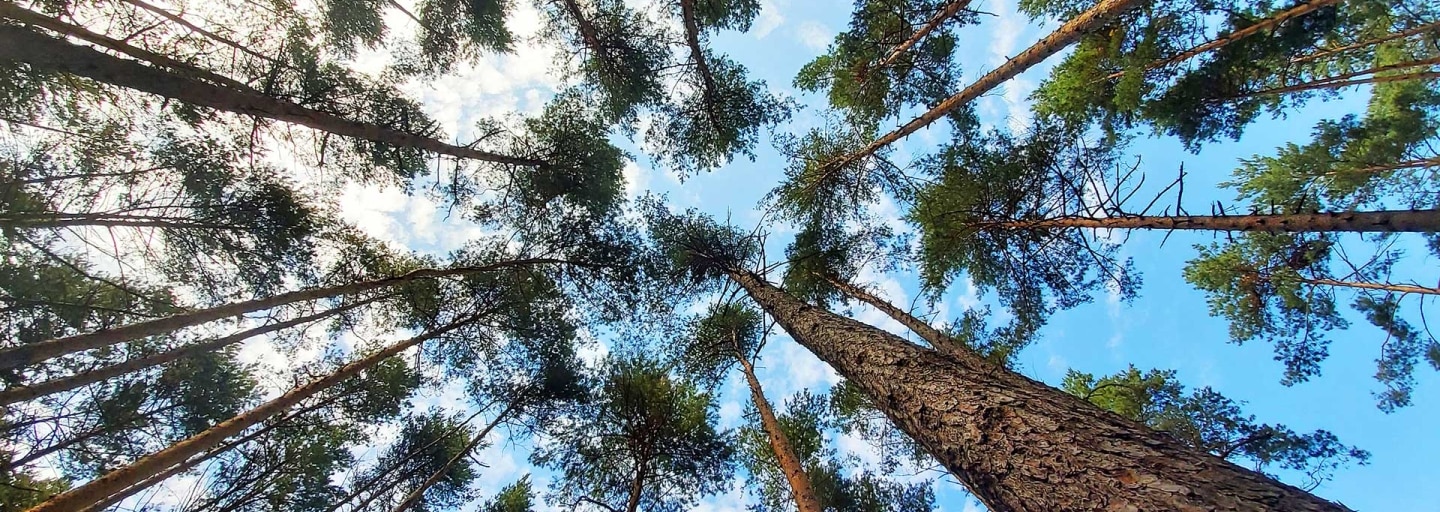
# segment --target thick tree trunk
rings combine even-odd
[[[1080,228],[1137,229],[1238,231],[1275,232],[1407,232],[1429,233],[1440,231],[1440,210],[1419,210],[1415,211],[1389,211],[1259,215],[1211,216],[1126,216],[1095,218],[1061,218],[1034,220],[985,222],[973,224],[978,229],[1033,229]]]
[[[513,267],[549,263],[564,263],[563,260],[537,258],[504,262],[481,266],[446,269],[425,269],[413,271],[401,276],[351,284],[290,292],[264,298],[228,304],[87,334],[54,339],[0,350],[0,370],[18,368],[59,356],[118,344],[244,314],[304,301],[358,293],[401,284],[420,279],[463,275]]]
[[[134,359],[67,377],[42,382],[35,384],[8,388],[0,392],[0,406],[2,406],[75,389],[122,375],[223,348],[250,338],[312,322],[348,311],[388,297],[382,296],[327,310],[322,312],[247,330],[209,341],[187,345],[153,355]]]
[[[782,472],[790,486],[798,512],[821,512],[825,509],[821,505],[800,460],[782,429],[773,409],[764,394],[751,362],[744,357],[737,354],[737,358],[748,384],[754,404],[760,416],[763,429]]]
[[[1098,4],[1068,22],[1021,53],[985,75],[959,93],[944,100],[935,107],[897,129],[879,138],[861,150],[830,162],[827,167],[835,169],[870,155],[882,148],[931,124],[955,109],[965,105],[1077,41],[1082,35],[1099,27],[1119,14],[1140,3],[1140,0],[1101,0]]]
[[[1171,437],[1150,430],[1045,385],[990,364],[971,354],[948,355],[911,344],[896,336],[802,302],[749,271],[733,270],[729,274],[798,342],[859,387],[903,431],[915,439],[993,511],[1106,510],[1181,510],[1185,511],[1234,510],[1335,511],[1346,509],[1203,452],[1192,450]]]
[[[55,496],[26,512],[73,512],[89,506],[222,443],[225,439],[288,409],[298,403],[356,375],[382,361],[418,345],[476,321],[483,314],[476,314],[421,335],[399,342],[371,355],[343,366],[334,373],[294,389],[277,398],[222,422],[202,432],[75,488]]]
[[[1285,21],[1299,17],[1324,7],[1336,4],[1341,0],[1313,0],[1308,3],[1298,5],[1275,15],[1185,51],[1169,58],[1152,62],[1144,66],[1140,71],[1145,71],[1168,66],[1182,62],[1208,52],[1213,51],[1262,31],[1276,26]],[[1120,71],[1107,76],[1104,80],[1111,80],[1125,75],[1126,71]]]
[[[402,512],[415,506],[422,499],[425,492],[437,483],[457,464],[477,448],[494,428],[514,412],[522,401],[518,398],[513,401],[502,411],[458,453],[453,456],[439,469],[428,477],[424,482],[405,497],[400,504],[390,510],[393,512]]]
[[[682,14],[682,21],[685,31],[686,42],[691,54],[691,58],[701,79],[704,108],[708,120],[713,127],[716,123],[717,116],[715,112],[717,88],[699,38],[699,29],[695,16],[695,0],[679,0]]]
[[[106,54],[16,26],[0,26],[0,59],[23,62],[33,67],[71,74],[191,104],[244,115],[252,115],[300,125],[338,135],[358,138],[399,147],[410,147],[450,156],[520,166],[542,166],[544,162],[536,159],[507,156],[446,143],[432,138],[403,132],[380,125],[359,122],[264,95],[211,84]]]
[[[816,274],[846,295],[870,305],[905,326],[936,349],[945,353],[972,352],[958,341],[936,329],[920,319],[876,296],[856,286],[842,280],[826,275]]]
[[[972,0],[953,0],[917,30],[906,40],[894,48],[883,58],[870,69],[870,73],[890,66],[906,52],[947,21],[970,4]]]
[[[130,45],[126,42],[109,37],[40,13],[4,1],[0,6],[0,16],[44,28],[89,42],[132,57],[188,75],[192,77],[239,90],[255,91],[248,85],[213,72],[172,58]]]

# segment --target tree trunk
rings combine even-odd
[[[973,225],[980,229],[1023,229],[1078,228],[1191,230],[1278,232],[1405,232],[1432,233],[1440,230],[1440,210],[1418,210],[1414,211],[1390,211],[1254,215],[1212,216],[1127,216],[1096,218],[1060,218],[1033,220],[978,222]]]
[[[414,448],[408,452],[398,461],[378,474],[355,486],[355,490],[331,505],[325,512],[336,512],[347,503],[367,490],[373,490],[386,477],[396,469],[450,436],[456,434],[484,411],[477,411],[454,428],[448,430],[440,436],[423,446]],[[375,492],[368,498],[352,509],[357,511],[364,510],[375,498],[379,496],[379,492]],[[408,473],[401,477],[408,476]]]
[[[1440,295],[1440,288],[1425,287],[1413,285],[1406,285],[1385,283],[1358,282],[1329,279],[1315,279],[1301,278],[1300,282],[1311,285],[1329,286],[1384,291],[1405,294]]]
[[[183,346],[154,355],[134,359],[65,377],[30,385],[8,388],[0,392],[0,406],[2,406],[75,389],[122,375],[204,353],[221,349],[247,339],[322,319],[381,300],[391,296],[381,296],[286,321],[259,327],[212,340]]]
[[[712,74],[699,39],[699,28],[695,18],[695,0],[679,0],[687,45],[690,51],[692,60],[701,79],[704,108],[708,120],[713,128],[716,124],[717,115],[715,111],[717,88]]]
[[[181,218],[150,215],[122,215],[51,212],[21,212],[15,213],[0,214],[0,227],[15,229],[40,228],[95,227],[123,227],[177,229],[202,229],[240,231],[244,229],[240,226],[234,225],[203,223]]]
[[[782,472],[790,486],[798,512],[821,512],[825,509],[820,503],[800,460],[782,429],[780,424],[769,402],[766,398],[750,361],[737,353],[737,359],[741,365],[751,393],[752,399],[760,416],[763,429]]]
[[[336,286],[303,290],[208,308],[92,333],[48,340],[4,349],[0,349],[0,370],[19,368],[59,356],[118,344],[226,318],[298,302],[358,293],[401,284],[420,279],[462,275],[520,266],[549,263],[564,263],[563,260],[538,258],[503,262],[482,266],[445,269],[420,269],[401,276]]]
[[[953,110],[965,105],[1077,41],[1082,35],[1099,27],[1124,11],[1140,3],[1140,0],[1101,0],[1098,4],[1068,22],[1021,53],[985,75],[960,92],[942,101],[935,107],[897,129],[881,137],[861,150],[839,158],[827,164],[828,168],[837,169],[857,160],[868,156],[882,148],[929,125]]]
[[[1107,412],[1067,394],[988,363],[972,354],[949,355],[910,344],[892,334],[804,303],[747,270],[729,270],[729,276],[749,293],[794,339],[862,389],[882,412],[961,480],[992,512],[1059,510],[1228,510],[1339,511],[1345,508],[1185,446],[1173,438]]]
[[[951,337],[934,328],[927,323],[880,298],[856,286],[844,281],[826,275],[816,274],[847,295],[870,305],[908,328],[930,344],[932,348],[948,354],[954,354],[960,352],[971,353],[970,349]]]
[[[625,512],[637,512],[639,508],[639,504],[642,498],[644,481],[645,480],[644,461],[637,461],[637,468],[633,479],[631,485],[630,491],[625,510]]]
[[[458,453],[451,457],[442,467],[427,478],[422,484],[407,495],[398,506],[394,507],[390,512],[402,512],[415,506],[421,499],[426,491],[445,477],[446,473],[478,447],[493,429],[519,407],[521,400],[518,398],[513,401],[502,411]]]
[[[906,40],[892,49],[890,53],[870,69],[866,76],[875,71],[889,67],[902,55],[933,31],[940,27],[946,21],[968,6],[971,0],[953,0],[917,30]]]
[[[23,62],[33,67],[71,74],[191,104],[244,115],[252,115],[300,125],[333,134],[358,138],[399,147],[412,147],[444,155],[519,166],[542,166],[545,162],[535,159],[508,156],[445,143],[432,138],[403,132],[380,125],[352,121],[336,115],[312,109],[261,94],[236,90],[200,81],[109,55],[16,26],[2,26],[0,30],[0,59]]]
[[[0,3],[0,16],[44,28],[98,45],[129,56],[188,75],[194,78],[208,81],[215,84],[257,93],[249,85],[187,63],[131,45],[124,41],[115,39],[31,10],[23,8],[11,3]]]
[[[1291,59],[1290,64],[1307,62],[1345,51],[1372,46],[1397,39],[1407,38],[1414,35],[1440,30],[1440,22],[1432,22],[1413,28],[1364,41],[1332,48]]]
[[[1236,97],[1239,98],[1292,93],[1312,90],[1335,89],[1353,86],[1414,80],[1422,80],[1440,78],[1440,72],[1432,71],[1424,71],[1372,77],[1351,80],[1339,79],[1335,77],[1299,84],[1262,90]],[[1354,75],[1352,72],[1342,76]]]
[[[395,344],[365,358],[346,364],[334,373],[294,389],[275,399],[220,423],[202,432],[159,451],[141,458],[132,463],[56,496],[32,508],[27,512],[73,512],[93,504],[222,443],[225,439],[288,409],[301,401],[352,377],[382,361],[433,338],[440,336],[477,320],[483,314],[476,314],[413,338]]]
[[[1210,51],[1216,50],[1234,42],[1255,34],[1263,30],[1271,28],[1287,20],[1299,17],[1324,7],[1336,4],[1341,0],[1312,0],[1308,3],[1301,4],[1251,25],[1240,29],[1185,51],[1170,58],[1152,62],[1145,65],[1140,71],[1145,71],[1168,66],[1185,61]],[[1103,81],[1111,80],[1126,75],[1126,70],[1107,75]]]
[[[150,12],[212,40],[261,60],[277,65],[283,65],[280,61],[256,51],[245,45],[221,36],[198,26],[179,16],[157,6],[148,3],[142,0],[120,0]]]

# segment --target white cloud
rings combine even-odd
[[[649,189],[651,170],[641,166],[632,160],[626,162],[622,170],[622,175],[625,181],[625,192],[627,197],[633,199],[639,196],[639,194]]]
[[[810,49],[819,52],[824,51],[830,43],[833,37],[831,30],[823,24],[815,21],[806,21],[801,23],[795,33],[798,41]]]
[[[772,31],[784,23],[785,17],[780,13],[779,8],[776,4],[778,0],[766,0],[761,3],[761,9],[753,26],[751,32],[758,39],[763,39],[769,35]]]
[[[977,307],[981,304],[977,289],[971,276],[966,275],[962,283],[962,290],[957,297],[956,301],[963,311],[968,311]]]

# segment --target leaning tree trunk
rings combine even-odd
[[[336,372],[292,390],[277,398],[222,422],[202,432],[159,451],[141,458],[132,463],[56,496],[28,510],[27,512],[74,512],[92,505],[222,443],[225,439],[288,409],[301,401],[352,377],[382,361],[429,340],[445,334],[477,320],[482,314],[476,314],[413,338],[395,344],[367,357],[344,365]]]
[[[930,33],[938,28],[951,18],[970,4],[971,0],[953,0],[942,8],[939,12],[913,33],[910,37],[894,48],[883,58],[871,68],[871,72],[889,67],[906,52],[921,41]]]
[[[695,11],[695,0],[680,0],[682,22],[684,29],[686,43],[690,51],[691,57],[702,84],[702,97],[707,118],[712,127],[716,126],[718,117],[715,113],[717,90],[713,75],[706,58],[700,39],[700,34]]]
[[[942,101],[935,107],[897,129],[881,137],[857,152],[846,155],[826,164],[830,168],[839,168],[872,154],[882,148],[931,124],[955,109],[965,105],[1072,44],[1086,33],[1098,28],[1111,19],[1140,2],[1142,0],[1101,0],[1098,4],[1074,18],[1021,53],[980,78],[960,92]]]
[[[866,303],[870,305],[905,326],[937,350],[951,354],[959,352],[970,352],[969,348],[918,318],[880,298],[856,286],[842,280],[826,275],[816,274],[846,295]]]
[[[399,147],[411,147],[449,156],[521,166],[541,166],[545,163],[535,159],[503,155],[450,144],[429,137],[407,133],[377,124],[359,122],[254,92],[238,90],[209,83],[109,55],[18,26],[0,26],[0,59],[23,62],[35,68],[71,74],[191,104],[244,115],[252,115],[300,125],[338,135],[358,138]]]
[[[949,355],[913,345],[892,334],[802,302],[749,271],[731,270],[728,275],[768,312],[798,342],[858,386],[903,431],[916,440],[993,511],[1052,510],[1244,510],[1339,511],[1343,507],[1186,446],[1171,437],[1105,411],[1052,388],[966,354]]]
[[[461,460],[465,458],[479,446],[492,430],[516,410],[521,402],[520,397],[513,401],[503,410],[479,433],[465,446],[453,456],[440,468],[429,476],[424,482],[405,497],[400,504],[390,510],[392,512],[403,512],[417,505],[426,491],[440,481]]]
[[[435,439],[424,445],[411,449],[398,461],[376,474],[355,485],[353,491],[330,505],[325,512],[335,512],[367,490],[373,491],[371,495],[350,510],[363,510],[381,494],[375,487],[379,484],[398,468],[412,460],[439,443],[462,430],[476,417],[484,411],[477,411],[455,427],[447,430]],[[401,475],[401,479],[408,477],[412,472],[407,472]]]
[[[1406,232],[1432,233],[1440,230],[1440,210],[1415,210],[1411,211],[1391,211],[1219,216],[1150,216],[1136,215],[1096,218],[1087,217],[985,222],[974,223],[974,227],[980,229],[1039,229],[1090,228],[1281,232],[1372,232],[1383,233]]]
[[[563,263],[563,260],[538,258],[502,262],[481,266],[444,269],[420,269],[401,276],[343,285],[290,292],[264,298],[228,304],[100,331],[0,349],[0,370],[19,368],[59,356],[118,344],[227,318],[304,301],[358,293],[401,284],[424,278],[436,278],[469,274],[519,266],[549,263]]]
[[[754,404],[759,414],[762,426],[782,473],[789,484],[798,512],[823,512],[822,507],[798,456],[784,433],[771,405],[764,394],[751,362],[737,353],[737,358],[748,384]]]
[[[1440,22],[1431,22],[1402,31],[1351,44],[1326,49],[1313,53],[1296,57],[1290,60],[1290,64],[1302,63],[1351,50],[1373,46],[1397,39],[1401,39],[1428,32],[1440,31]]]
[[[254,328],[216,339],[187,345],[149,356],[134,359],[65,377],[33,384],[8,388],[0,392],[0,406],[11,404],[53,394],[72,390],[133,372],[224,348],[247,339],[319,320],[381,300],[390,296],[380,296],[286,321]]]

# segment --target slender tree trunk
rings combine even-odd
[[[1206,453],[1190,449],[1172,437],[1155,432],[1047,386],[991,364],[972,354],[950,355],[916,346],[892,334],[804,303],[747,270],[729,270],[729,276],[749,293],[794,339],[862,389],[896,426],[916,440],[992,510],[998,512],[1033,510],[1229,510],[1337,511],[1346,509]]]
[[[0,2],[0,16],[51,30],[95,44],[138,59],[171,69],[177,72],[190,75],[194,78],[237,89],[258,93],[248,85],[191,64],[187,63],[131,45],[123,41],[90,31],[82,27],[20,7],[12,3]]]
[[[197,222],[181,218],[158,216],[135,215],[84,214],[55,212],[36,213],[14,213],[0,214],[0,227],[15,229],[40,228],[93,227],[124,227],[178,229],[201,229],[239,231],[245,229],[240,226]]]
[[[520,406],[521,399],[517,398],[504,409],[459,452],[453,456],[439,469],[428,477],[422,484],[407,495],[398,506],[394,507],[390,512],[402,512],[415,506],[422,499],[425,492],[441,480],[457,464],[479,446],[491,431]]]
[[[630,487],[630,491],[625,510],[625,512],[636,512],[638,511],[643,492],[645,477],[644,465],[649,462],[637,461],[637,469],[633,480]]]
[[[1409,29],[1364,41],[1332,48],[1292,59],[1291,64],[1301,63],[1311,61],[1331,55],[1355,49],[1373,46],[1393,40],[1405,38],[1427,32],[1440,30],[1440,22],[1433,22]]]
[[[953,354],[960,352],[971,353],[970,349],[951,337],[934,328],[918,318],[859,287],[839,279],[817,273],[816,276],[825,280],[848,296],[868,304],[905,326],[936,349],[944,353]]]
[[[1307,279],[1299,279],[1302,283],[1314,285],[1340,287],[1384,291],[1405,294],[1440,295],[1440,288],[1385,283],[1358,282],[1329,279]]]
[[[952,17],[968,6],[972,0],[953,0],[945,6],[929,20],[912,34],[909,38],[894,48],[874,66],[870,70],[866,75],[867,79],[874,71],[889,67],[906,52],[925,38],[928,34],[937,29]]]
[[[1146,71],[1179,63],[1220,48],[1265,30],[1276,26],[1285,21],[1299,17],[1324,7],[1336,4],[1341,0],[1311,0],[1310,2],[1298,5],[1275,15],[1185,51],[1169,58],[1148,63],[1140,71]],[[1121,71],[1107,75],[1103,81],[1115,79],[1125,75],[1127,71]]]
[[[782,429],[777,417],[764,394],[751,362],[737,352],[737,357],[750,389],[752,400],[760,416],[762,425],[780,468],[790,486],[798,512],[822,512],[824,509],[820,503],[800,460]]]
[[[245,45],[224,37],[198,26],[179,16],[157,6],[148,3],[142,0],[120,0],[150,12],[179,25],[189,30],[202,35],[212,40],[251,56],[273,64],[280,65],[279,61],[271,57],[258,52]]]
[[[955,109],[965,105],[1077,41],[1083,35],[1101,26],[1119,14],[1140,3],[1140,0],[1101,0],[1095,6],[1074,18],[1021,53],[985,75],[959,93],[944,100],[935,107],[897,129],[881,137],[861,150],[834,160],[826,167],[837,169],[872,154],[882,148],[929,125]]]
[[[707,118],[711,125],[715,127],[717,116],[715,111],[717,88],[699,38],[699,29],[695,16],[695,0],[680,0],[682,19],[685,31],[686,42],[691,54],[691,58],[701,79],[703,100]]]
[[[17,368],[37,363],[54,357],[118,344],[244,314],[304,301],[358,293],[402,284],[421,279],[463,275],[521,266],[549,263],[566,263],[562,260],[537,258],[502,262],[488,265],[447,269],[420,269],[401,276],[343,285],[290,292],[264,298],[228,304],[86,334],[48,340],[0,350],[0,370]]]
[[[1440,72],[1434,71],[1423,71],[1381,76],[1375,76],[1359,79],[1350,80],[1330,78],[1288,86],[1266,89],[1243,95],[1234,98],[1242,98],[1292,93],[1312,90],[1335,89],[1360,85],[1440,78]]]
[[[8,388],[0,392],[0,406],[2,406],[75,389],[122,375],[223,348],[248,339],[326,318],[390,297],[380,296],[318,313],[247,330],[209,341],[187,345],[157,354],[134,359],[65,377],[30,385]]]
[[[1034,229],[1067,228],[1144,229],[1279,232],[1407,232],[1432,233],[1440,230],[1440,210],[1416,210],[1412,211],[1390,211],[1220,216],[1125,216],[1097,218],[1055,218],[1051,219],[981,222],[973,225],[980,229]]]
[[[27,512],[70,512],[82,509],[220,444],[227,438],[288,409],[301,401],[352,377],[388,358],[473,322],[484,314],[476,314],[413,338],[399,342],[369,356],[345,365],[332,374],[294,389],[277,398],[216,425],[207,430],[152,454],[145,456],[126,466],[58,495],[32,508]]]
[[[477,411],[455,427],[448,430],[438,437],[422,446],[413,448],[398,461],[378,474],[366,479],[363,483],[356,485],[353,491],[331,505],[325,512],[336,512],[347,503],[366,491],[375,491],[375,487],[386,477],[398,468],[431,448],[442,441],[459,432],[475,418],[484,411]],[[369,497],[352,509],[357,511],[365,509],[381,493],[375,492]]]
[[[450,144],[428,137],[403,132],[381,125],[358,122],[261,94],[222,87],[108,55],[86,47],[76,45],[20,27],[0,26],[0,59],[24,62],[34,67],[71,74],[191,104],[244,115],[252,115],[300,125],[338,135],[353,137],[399,147],[410,147],[450,156],[520,166],[542,166],[545,162],[535,159],[509,156]]]
[[[605,51],[605,46],[601,41],[598,30],[590,19],[586,17],[578,3],[574,0],[558,0],[559,2],[574,21],[580,34],[583,45],[589,49],[604,66],[611,67],[609,57]],[[615,72],[612,67],[611,72]]]

